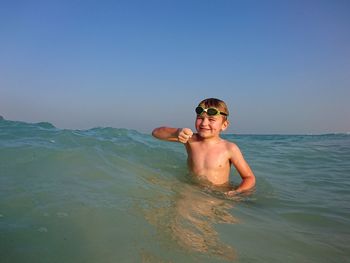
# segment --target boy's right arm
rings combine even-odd
[[[152,135],[157,138],[161,140],[171,141],[176,142],[180,142],[185,144],[191,138],[193,134],[192,130],[188,128],[180,128],[164,127],[160,127],[153,130]]]

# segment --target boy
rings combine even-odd
[[[253,173],[237,145],[231,142],[225,140],[220,137],[220,133],[228,128],[229,122],[227,118],[229,114],[226,104],[221,100],[213,98],[209,98],[202,101],[195,110],[197,115],[195,125],[197,133],[193,133],[191,129],[187,128],[182,128],[160,127],[153,130],[152,135],[157,138],[162,140],[180,142],[184,144],[186,148],[188,156],[188,166],[191,173],[199,179],[203,179],[216,186],[225,186],[229,185],[229,179],[231,164],[233,164],[241,176],[242,181],[238,188],[234,191],[230,191],[226,194],[232,195],[246,191],[254,187],[255,183],[255,177]]]

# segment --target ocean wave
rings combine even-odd
[[[165,254],[172,248],[174,259],[189,255],[197,261],[205,262],[222,261],[232,262],[236,256],[235,244],[242,251],[242,244],[257,243],[258,252],[248,251],[256,258],[260,258],[263,251],[272,248],[278,253],[293,255],[288,262],[301,261],[309,258],[316,262],[330,262],[336,253],[348,254],[346,244],[350,225],[348,204],[350,200],[349,179],[350,136],[338,135],[308,136],[276,135],[224,135],[225,138],[238,144],[252,168],[257,178],[256,190],[247,198],[226,199],[222,193],[210,188],[200,186],[191,179],[187,171],[185,149],[182,144],[165,142],[134,130],[100,127],[84,130],[59,129],[48,123],[29,123],[0,120],[0,179],[1,235],[13,259],[19,256],[30,239],[34,251],[48,251],[47,257],[52,256],[51,250],[64,242],[68,245],[63,248],[64,260],[71,260],[72,251],[67,248],[78,245],[92,254],[102,255],[107,249],[111,254],[111,261],[118,261],[122,252],[116,244],[123,243],[127,247],[133,247],[144,255],[146,246],[151,250],[155,248]],[[240,177],[233,172],[232,181],[233,185],[240,184]],[[41,260],[40,256],[35,257],[29,251],[36,262]],[[75,253],[77,260],[81,258],[81,253]],[[42,236],[52,234],[48,240]],[[306,248],[300,253],[301,246]],[[122,260],[129,261],[125,256]]]

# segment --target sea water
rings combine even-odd
[[[0,263],[80,262],[92,263],[125,262],[341,262],[350,262],[350,136],[346,134],[312,135],[224,135],[225,139],[238,144],[257,177],[256,189],[251,194],[228,198],[222,192],[199,186],[191,180],[186,168],[186,154],[183,145],[155,140],[150,134],[143,134],[133,130],[110,128],[97,128],[86,130],[59,129],[48,123],[34,124],[4,120],[0,120]],[[233,188],[240,183],[240,177],[233,168],[231,182]]]

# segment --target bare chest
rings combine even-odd
[[[189,164],[192,170],[197,174],[205,173],[222,172],[229,169],[230,167],[229,159],[227,151],[222,147],[203,147],[194,145],[196,146],[191,147],[190,152],[188,158]]]

